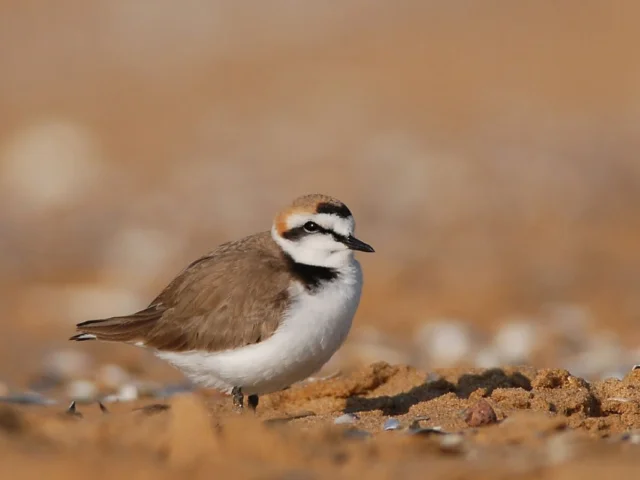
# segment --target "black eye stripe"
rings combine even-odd
[[[288,240],[295,241],[300,239],[305,236],[310,235],[309,233],[305,231],[303,227],[302,226],[300,227],[296,227],[288,230],[282,233],[282,237]]]
[[[328,234],[332,236],[334,240],[341,243],[345,241],[346,237],[332,230],[322,227],[318,224],[318,230],[311,232],[307,232],[304,228],[304,226],[295,227],[287,231],[282,234],[283,238],[288,240],[295,241],[300,239],[306,236],[317,234]]]

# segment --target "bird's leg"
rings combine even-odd
[[[249,395],[247,399],[248,400],[248,404],[251,409],[251,410],[255,412],[259,402],[259,396],[255,394],[251,395]]]
[[[244,396],[240,387],[234,387],[231,392],[233,399],[233,405],[235,409],[240,411],[243,409],[244,405]]]

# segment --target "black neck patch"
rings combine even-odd
[[[342,218],[347,218],[352,215],[349,209],[343,204],[337,204],[331,203],[323,202],[318,204],[316,209],[316,213],[321,214],[334,214]]]
[[[285,254],[289,265],[289,269],[296,279],[303,283],[303,284],[307,290],[312,291],[316,290],[324,283],[335,280],[339,275],[337,270],[329,267],[324,267],[311,265],[295,262],[291,256]]]

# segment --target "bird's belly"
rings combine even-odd
[[[343,343],[351,327],[353,317],[358,306],[360,290],[344,288],[329,301],[319,295],[304,299],[294,306],[276,332],[269,338],[257,344],[215,353],[196,351],[180,353],[158,352],[158,356],[168,361],[181,370],[193,381],[203,386],[229,392],[235,387],[241,387],[244,394],[262,394],[281,390],[312,375],[324,365]]]
[[[305,335],[293,335],[289,332],[277,332],[270,338],[258,344],[217,353],[197,351],[178,353],[158,352],[158,356],[170,362],[194,382],[203,386],[229,392],[233,387],[240,386],[245,394],[261,394],[281,390],[313,374],[325,364],[343,343],[351,324],[350,320],[346,323],[326,330],[322,336],[314,335],[312,331]]]

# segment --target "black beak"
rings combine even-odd
[[[375,252],[375,250],[369,245],[363,242],[351,235],[344,238],[343,242],[349,249],[358,251],[367,252]]]

